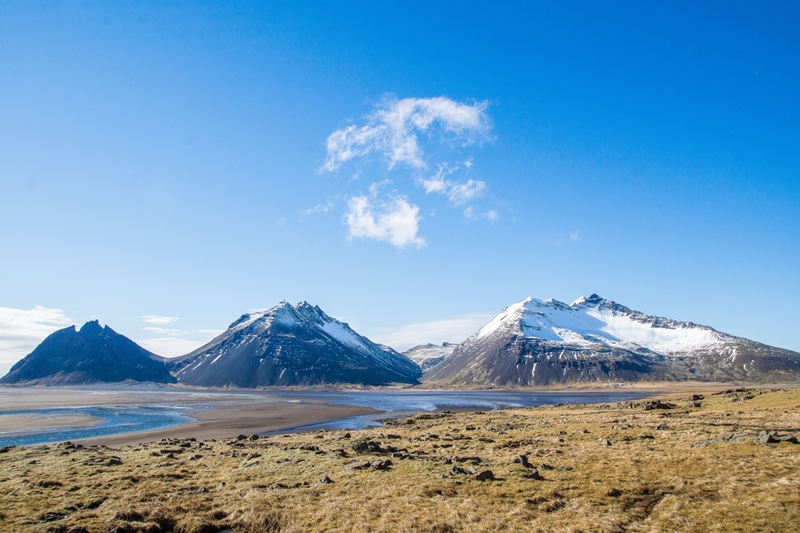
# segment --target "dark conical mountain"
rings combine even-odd
[[[425,381],[444,385],[475,386],[522,386],[580,382],[599,382],[678,380],[772,382],[800,380],[800,353],[774,347],[720,332],[707,326],[648,315],[592,294],[589,298],[581,297],[570,305],[552,299],[544,300],[529,298],[507,307],[490,322],[456,348],[453,353],[425,374]]]
[[[416,383],[421,374],[419,367],[412,361],[388,347],[374,343],[353,331],[348,325],[326,315],[319,307],[302,302],[296,306],[284,302],[266,311],[244,315],[229,326],[228,330],[204,346],[187,355],[167,362],[180,384],[200,386],[254,388],[258,387],[333,384],[385,385],[391,383]]]
[[[117,333],[108,326],[101,327],[98,321],[88,322],[77,332],[74,325],[52,333],[32,352],[13,366],[0,382],[6,384],[20,383],[35,384],[70,385],[101,382],[120,382],[125,380],[170,383],[175,381],[162,360],[126,337]]]

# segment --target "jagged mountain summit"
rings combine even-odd
[[[253,388],[257,387],[334,384],[386,385],[392,383],[416,383],[422,372],[414,362],[390,348],[373,342],[352,330],[348,325],[328,316],[318,307],[302,302],[295,307],[285,301],[266,311],[243,315],[222,334],[200,348],[182,357],[169,361],[170,368],[180,384],[200,386]]]
[[[441,346],[431,343],[416,346],[401,353],[416,363],[424,373],[433,368],[440,363],[447,357],[451,355],[458,345],[452,343],[444,342]]]
[[[720,332],[707,326],[648,315],[592,294],[578,299],[570,305],[552,299],[542,300],[529,298],[507,307],[486,325],[457,347],[452,355],[426,373],[424,380],[464,386],[515,386],[544,385],[570,382],[664,380],[741,381],[769,381],[796,380],[800,378],[800,353],[773,347]]]
[[[163,359],[148,351],[126,337],[117,333],[107,325],[103,328],[96,320],[85,323],[79,331],[73,326],[59,330],[51,334],[32,352],[14,365],[6,375],[0,379],[2,384],[51,385],[72,385],[103,382],[119,382],[127,380],[143,382],[172,383],[176,380],[171,376]]]

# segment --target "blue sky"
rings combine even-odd
[[[800,351],[797,303],[800,299],[800,43],[797,3],[643,3],[293,2],[264,4],[240,2],[8,2],[0,7],[0,373],[51,330],[94,317],[158,353],[176,355],[197,346],[245,312],[273,306],[281,300],[312,302],[370,337],[402,349],[417,342],[460,341],[505,306],[529,296],[567,301],[593,292],[644,312],[711,325],[719,330]]]

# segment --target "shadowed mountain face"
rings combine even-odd
[[[264,312],[244,315],[230,326],[227,331],[204,346],[187,355],[167,363],[180,384],[215,387],[241,387],[245,388],[346,383],[369,385],[384,385],[392,383],[416,383],[421,374],[419,367],[412,361],[388,347],[377,344],[354,332],[348,325],[328,316],[318,307],[302,302],[295,307],[284,302]]]
[[[603,382],[674,380],[725,381],[794,381],[800,379],[800,353],[773,347],[716,331],[710,327],[643,314],[593,294],[588,298],[581,297],[570,305],[554,300],[527,299],[507,307],[489,323],[457,347],[453,353],[425,374],[424,380],[444,385],[477,386],[522,386],[580,382]]]
[[[61,385],[70,385],[101,382],[144,381],[171,383],[175,381],[162,360],[126,337],[117,333],[107,326],[101,327],[97,321],[88,322],[78,331],[72,326],[55,332],[49,336],[30,354],[13,366],[7,375],[0,379],[0,383],[11,384],[15,383]]]

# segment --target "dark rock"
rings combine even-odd
[[[606,439],[598,439],[598,442],[603,446],[612,446],[612,442],[610,440]]]
[[[554,470],[554,467],[548,464],[544,463],[542,463],[539,468],[542,470]]]
[[[326,475],[327,476],[324,476],[312,485],[311,484],[311,488],[316,488],[322,485],[327,484],[333,484],[334,482],[331,478]]]
[[[254,441],[259,440],[260,438],[260,436],[256,434],[249,436],[249,440]]]
[[[122,465],[123,463],[119,458],[113,457],[112,456],[105,464],[105,466],[115,466]]]
[[[371,465],[371,461],[355,461],[344,466],[348,470],[361,470],[369,468]]]
[[[379,453],[384,451],[381,447],[379,443],[372,441],[356,441],[351,444],[351,448],[352,448],[354,452],[363,454],[366,453]]]
[[[532,468],[532,466],[529,461],[526,455],[520,455],[515,458],[512,462],[517,464],[521,464],[523,467],[528,468]]]
[[[535,480],[543,480],[544,478],[540,475],[538,470],[537,469],[533,469],[529,471],[528,471],[523,474],[522,475],[523,478]]]
[[[474,475],[473,479],[477,481],[493,481],[495,478],[493,472],[490,470],[484,470],[479,473]]]
[[[668,402],[663,402],[660,400],[654,400],[650,401],[642,402],[642,410],[645,411],[660,409],[672,409],[676,407],[676,405]]]
[[[463,468],[455,465],[451,469],[449,474],[454,475],[477,474],[473,467]]]
[[[248,437],[245,435],[241,434],[237,436],[236,439],[240,441],[247,440]]]
[[[614,488],[612,488],[607,491],[607,496],[611,497],[615,497],[615,498],[620,496],[623,494],[621,490]]]
[[[13,446],[8,446],[0,447],[0,453],[6,453],[12,449],[16,447],[12,445]]]
[[[392,465],[392,461],[387,459],[388,460],[378,460],[370,462],[370,467],[376,470],[388,470]]]

